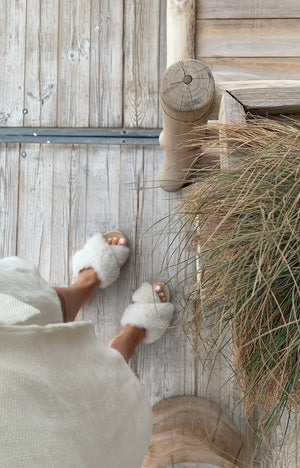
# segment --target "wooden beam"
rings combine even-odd
[[[207,57],[300,57],[300,36],[299,19],[232,19],[224,20],[196,20],[196,46],[197,56],[202,58]]]
[[[214,80],[209,68],[198,61],[194,60],[184,60],[171,65],[164,74],[162,79],[160,97],[160,103],[163,113],[163,131],[160,136],[160,144],[165,150],[163,165],[160,177],[161,186],[166,190],[173,191],[180,189],[187,175],[188,171],[197,157],[197,150],[195,153],[195,147],[191,149],[187,147],[191,132],[195,126],[207,122],[207,115],[213,103],[214,93]]]
[[[274,18],[300,18],[300,5],[299,0],[285,0],[285,2],[280,2],[277,0],[246,0],[235,0],[234,2],[231,0],[196,0],[196,15],[197,19],[218,19],[251,18],[255,19]]]
[[[275,114],[300,113],[300,87],[292,87],[290,88],[262,88],[258,89],[254,88],[246,89],[231,89],[230,93],[237,100],[242,103],[245,109],[257,114],[266,115],[266,113]]]
[[[239,124],[246,125],[246,115],[245,110],[242,104],[237,100],[227,91],[223,96],[220,106],[219,117],[219,122],[226,125],[230,125]],[[233,154],[226,141],[226,126],[224,129],[220,129],[219,135],[220,141],[220,169],[228,169],[234,166],[238,160],[238,155],[235,153]]]
[[[167,7],[167,67],[180,60],[189,59],[194,59],[195,39],[195,0],[185,0],[183,3],[182,0],[168,0]]]

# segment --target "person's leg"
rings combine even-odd
[[[89,301],[101,284],[101,282],[97,274],[93,268],[88,268],[80,271],[76,280],[70,287],[57,287],[53,288],[56,292],[60,300],[63,316],[63,322],[70,322],[74,321],[80,309],[82,309]],[[124,238],[108,238],[107,241],[110,244],[117,244],[126,246],[128,241]]]
[[[141,328],[127,324],[122,328],[122,330],[109,342],[108,346],[113,348],[119,351],[127,362],[128,362],[133,353],[134,349],[143,341],[146,336],[146,330],[143,328]],[[166,302],[166,299],[162,290],[159,285],[154,284],[153,287],[162,302]]]

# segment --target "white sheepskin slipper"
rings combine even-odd
[[[106,242],[105,237],[108,237],[109,232],[104,235],[98,233],[91,237],[82,249],[76,252],[73,258],[73,273],[75,278],[81,270],[91,267],[96,271],[101,282],[100,288],[104,288],[112,284],[119,277],[120,269],[126,261],[129,255],[129,249],[127,246],[119,245],[111,245]],[[113,237],[113,233],[118,231],[112,231],[111,237]],[[118,233],[123,237],[122,233]]]
[[[125,310],[121,322],[122,326],[128,324],[146,329],[146,337],[144,340],[145,343],[152,343],[161,337],[169,325],[174,313],[174,306],[169,302],[161,302],[158,296],[150,283],[143,283],[139,289],[133,294],[133,303],[128,306]]]

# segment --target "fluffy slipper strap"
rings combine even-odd
[[[75,278],[81,270],[91,267],[96,271],[101,282],[100,288],[105,288],[114,282],[119,276],[121,267],[126,261],[129,255],[129,248],[121,245],[111,245],[107,243],[102,234],[98,233],[93,236],[85,245],[82,249],[76,252],[73,258],[73,273]]]
[[[148,283],[143,283],[139,289],[133,294],[133,303],[128,306],[125,310],[121,322],[122,326],[128,324],[146,329],[146,337],[144,341],[146,343],[152,343],[161,337],[169,325],[174,312],[174,306],[169,302],[165,303],[161,303],[157,295],[153,290],[152,285]]]

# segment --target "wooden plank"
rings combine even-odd
[[[159,49],[160,53],[159,58],[159,86],[160,84],[161,78],[166,70],[167,54],[167,0],[160,0],[160,12],[159,35],[160,33],[159,40]],[[158,107],[158,127],[161,128],[163,127],[162,111],[160,105]]]
[[[69,267],[69,256],[70,258],[69,245],[70,215],[71,193],[71,145],[55,145],[55,154],[53,167],[52,212],[52,230],[54,234],[51,241],[51,257],[50,261],[51,277],[51,284],[54,286],[67,286],[70,284]]]
[[[300,19],[265,19],[259,20],[247,19],[233,20],[196,20],[196,56],[203,57],[300,57]]]
[[[58,56],[60,57],[59,66],[58,101],[57,108],[58,115],[57,120],[57,126],[68,127],[84,127],[89,126],[89,95],[90,41],[90,2],[75,2],[71,0],[66,0],[60,3],[60,14]]]
[[[0,39],[1,41],[0,60],[1,64],[0,85],[1,92],[0,95],[0,126],[23,126],[23,116],[22,111],[23,107],[24,85],[24,63],[26,4],[26,0],[4,0],[1,5]]]
[[[168,0],[167,5],[167,67],[181,60],[194,59],[195,47],[194,41],[195,37],[195,0],[185,0],[183,3],[182,0]]]
[[[18,224],[17,255],[38,267],[40,272],[47,281],[50,276],[50,267],[52,224],[52,209],[51,211],[52,199],[53,165],[53,147],[46,145],[28,144],[21,147],[21,152],[26,151],[26,157],[21,157],[20,162],[19,197]]]
[[[273,114],[279,114],[300,113],[300,87],[293,87],[291,88],[267,88],[231,89],[230,94],[237,100],[244,105],[245,109],[258,114],[265,115],[266,113]]]
[[[159,33],[160,11],[160,3],[156,0],[150,0],[146,2],[142,2],[135,0],[125,0],[125,8],[124,13],[125,17],[124,44],[124,115],[123,122],[125,127],[133,127],[156,128],[158,125],[158,101],[159,79],[158,75],[159,71]]]
[[[122,127],[122,98],[123,76],[123,3],[118,0],[92,0],[91,5],[91,44],[90,71],[91,75],[90,82],[90,125],[93,127]]]
[[[175,317],[167,333],[158,341],[150,345],[141,345],[138,350],[137,361],[132,362],[132,369],[139,375],[143,385],[153,404],[166,397],[184,394],[195,394],[195,373],[193,352],[186,340],[184,334],[179,332],[180,313],[181,309],[180,304],[184,291],[184,285],[183,280],[189,272],[187,264],[183,262],[185,258],[185,251],[180,255],[180,250],[176,249],[180,241],[175,228],[171,228],[168,223],[171,219],[171,211],[175,202],[180,199],[180,193],[165,193],[159,186],[158,181],[162,152],[162,148],[144,148],[143,165],[140,169],[137,181],[140,187],[139,196],[138,214],[136,228],[136,241],[138,256],[136,260],[136,269],[138,269],[138,282],[147,281],[152,282],[161,281],[167,284],[171,291],[173,304],[177,304]],[[194,266],[190,263],[190,269]]]
[[[223,19],[246,18],[260,19],[267,18],[300,18],[300,6],[298,0],[287,0],[284,3],[277,0],[247,0],[235,0],[233,3],[232,0],[196,0],[196,17],[199,19]]]
[[[243,105],[237,100],[232,96],[231,91],[225,93],[221,101],[219,115],[219,119],[220,123],[229,124],[245,124],[246,120],[245,111]]]
[[[131,254],[127,263],[122,268],[121,275],[117,282],[103,290],[99,290],[83,313],[84,318],[94,320],[97,335],[103,343],[108,343],[120,329],[120,320],[125,308],[130,301],[137,282],[137,273],[138,256],[134,236],[136,231],[135,226],[137,214],[138,194],[135,183],[141,162],[142,152],[139,147],[95,146],[90,147],[88,155],[87,188],[86,235],[87,239],[97,232],[103,233],[116,228],[122,231],[128,239]]]
[[[41,0],[40,35],[40,54],[41,58],[40,69],[40,88],[41,110],[40,125],[43,127],[56,127],[57,123],[57,92],[58,66],[59,58],[57,53],[58,49],[58,36],[59,14],[59,0],[53,0],[50,2],[46,0]]]
[[[197,59],[208,65],[212,72],[216,83],[224,81],[249,80],[277,80],[289,78],[291,80],[299,79],[300,73],[300,58],[296,57],[278,57],[274,58],[264,57],[234,57],[202,58],[198,54]]]
[[[39,43],[40,33],[40,17],[41,13],[39,0],[27,0],[26,15],[26,34],[25,65],[25,72],[24,83],[25,89],[24,102],[24,106],[28,111],[28,113],[24,115],[24,126],[40,126],[41,98],[40,68],[41,60]]]
[[[86,210],[87,200],[86,191],[87,169],[87,145],[73,145],[70,148],[70,198],[70,215],[69,244],[69,271],[70,281],[74,280],[72,272],[72,258],[74,253],[78,250],[82,248],[86,240]]]
[[[239,124],[246,125],[246,114],[244,108],[241,103],[234,98],[231,94],[231,92],[226,92],[223,96],[221,101],[219,113],[219,119],[220,123],[227,125],[234,124]],[[228,169],[234,166],[239,160],[238,155],[231,152],[227,142],[223,140],[224,135],[226,138],[226,129],[220,131],[220,169]]]
[[[0,146],[0,258],[16,255],[17,245],[17,228],[18,206],[18,199],[19,189],[18,185],[19,181],[19,144],[5,144],[1,143]]]

